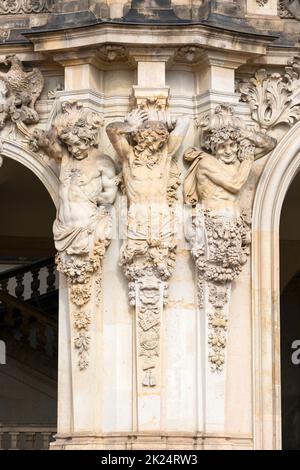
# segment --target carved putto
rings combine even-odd
[[[58,252],[56,259],[58,270],[66,275],[69,283],[70,300],[73,305],[74,344],[79,356],[78,366],[82,370],[88,366],[88,352],[91,339],[88,332],[92,319],[93,309],[89,305],[93,297],[95,301],[94,305],[99,305],[101,301],[101,262],[110,239],[111,219],[109,204],[113,203],[117,190],[115,165],[109,157],[102,154],[98,147],[98,129],[102,121],[98,115],[85,109],[79,103],[64,103],[61,111],[56,117],[49,131],[35,130],[30,141],[30,145],[33,150],[41,149],[50,157],[54,158],[60,165],[59,205],[56,218],[53,227],[55,245]]]
[[[239,207],[239,194],[248,178],[254,159],[262,156],[275,146],[276,141],[265,134],[248,130],[240,119],[236,117],[233,108],[228,105],[221,105],[216,108],[213,114],[205,116],[200,122],[202,149],[192,148],[185,152],[185,160],[192,162],[184,183],[184,191],[185,201],[193,206],[192,228],[189,239],[198,274],[197,282],[199,307],[206,310],[208,321],[207,325],[209,330],[208,343],[210,347],[209,358],[213,370],[221,371],[225,360],[226,332],[228,317],[228,308],[231,282],[238,276],[247,260],[250,244],[251,216]]]
[[[0,72],[0,129],[4,128],[5,124],[9,120],[17,125],[21,131],[27,135],[27,131],[24,128],[24,124],[34,124],[39,121],[39,117],[35,107],[36,102],[42,91],[44,84],[43,76],[39,69],[34,68],[30,71],[25,70],[21,61],[16,55],[8,55],[0,63],[6,66],[9,66],[9,70],[5,72]]]
[[[284,124],[293,125],[300,117],[300,57],[294,57],[294,59],[288,62],[283,73],[269,73],[264,69],[259,69],[252,78],[239,82],[238,88],[241,93],[241,100],[248,103],[250,107],[252,119],[259,125],[261,129],[266,129],[270,130],[280,124]]]

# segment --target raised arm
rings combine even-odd
[[[254,155],[255,160],[262,157],[271,151],[275,147],[277,142],[276,139],[261,132],[257,131],[247,130],[243,130],[243,134],[244,138],[250,142],[251,144],[255,146],[255,150]],[[241,142],[241,146],[244,144]]]
[[[174,130],[170,133],[168,141],[168,153],[173,156],[176,153],[180,146],[188,130],[189,126],[189,119],[187,118],[178,118]]]
[[[57,137],[57,133],[54,127],[52,127],[47,131],[39,129],[35,129],[32,136],[29,140],[29,146],[32,150],[37,151],[41,149],[45,152],[47,156],[54,159],[59,162],[62,158],[62,157],[65,150],[63,146],[59,141]]]
[[[229,175],[225,173],[220,163],[213,156],[209,156],[200,160],[199,164],[201,169],[202,174],[209,178],[212,182],[222,187],[233,194],[238,194],[242,187],[246,182],[250,172],[253,161],[250,157],[246,159],[241,163],[239,168],[234,176]]]
[[[127,159],[126,158],[130,149],[130,145],[129,144],[126,136],[129,132],[128,127],[125,122],[115,122],[110,124],[106,127],[106,131],[110,141],[117,153],[121,160]]]
[[[136,131],[143,122],[148,118],[148,114],[138,109],[136,109],[128,114],[124,122],[114,122],[110,124],[106,127],[106,131],[110,141],[115,149],[118,155],[121,160],[126,159],[131,149],[130,145],[127,139],[130,133]]]

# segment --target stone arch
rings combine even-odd
[[[58,178],[54,172],[44,160],[36,154],[27,149],[23,146],[17,143],[10,140],[4,139],[1,142],[0,154],[5,157],[10,158],[20,163],[25,166],[35,174],[46,188],[56,208],[58,204],[58,188],[59,182]]]
[[[253,377],[253,421],[254,449],[281,449],[281,395],[280,372],[280,292],[279,269],[279,234],[281,209],[285,196],[292,181],[300,167],[300,121],[284,137],[270,156],[262,173],[255,196],[253,211],[252,271],[252,333]]]

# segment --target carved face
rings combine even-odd
[[[169,135],[168,131],[163,123],[155,122],[149,122],[143,126],[137,131],[133,135],[134,140],[138,149],[138,150],[149,149],[154,153],[160,150],[164,146],[168,139]]]
[[[86,138],[80,137],[76,134],[69,132],[68,134],[64,135],[64,136],[63,140],[67,147],[69,152],[72,156],[78,160],[81,160],[87,157],[91,144],[90,140]]]
[[[225,141],[216,145],[215,153],[217,158],[219,159],[226,164],[230,164],[235,162],[238,158],[237,154],[238,150],[238,145],[236,141],[231,139],[229,139]]]

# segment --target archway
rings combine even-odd
[[[0,339],[6,343],[6,363],[0,367],[1,394],[0,421],[0,449],[33,448],[47,448],[50,436],[56,430],[57,388],[57,315],[58,304],[57,293],[58,281],[53,260],[54,248],[52,237],[52,224],[55,212],[57,176],[40,157],[28,151],[23,147],[5,140],[1,152],[3,159],[3,166],[0,170],[0,210],[2,223],[0,229]]]
[[[280,290],[279,261],[279,227],[282,204],[289,187],[300,167],[300,123],[297,123],[284,137],[270,156],[261,176],[256,193],[253,210],[252,272],[252,325],[253,339],[252,343],[253,365],[253,417],[254,448],[259,449],[280,449],[282,445],[281,432],[281,388],[280,365]]]
[[[300,450],[300,312],[300,228],[298,224],[299,214],[300,188],[300,173],[298,172],[290,186],[287,193],[283,204],[280,223],[280,278],[281,296],[280,303],[281,357],[281,378],[282,432],[282,448],[286,450]]]

